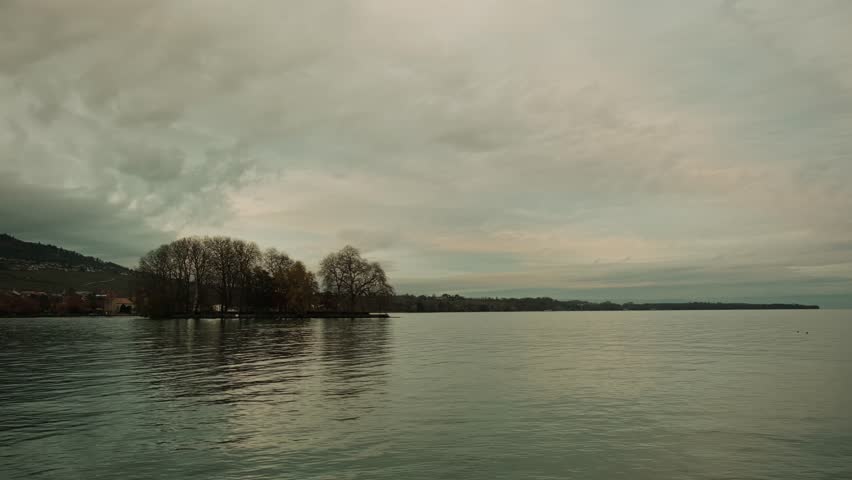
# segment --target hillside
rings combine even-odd
[[[52,293],[60,293],[70,289],[77,291],[112,292],[119,295],[128,296],[132,291],[131,286],[132,276],[128,273],[120,273],[100,271],[95,272],[51,270],[28,271],[0,270],[0,290],[16,290],[20,291],[31,290]]]
[[[6,234],[0,234],[0,290],[31,290],[58,293],[70,289],[81,291],[108,291],[127,295],[130,291],[131,270],[119,265],[52,245],[23,241]]]
[[[93,257],[84,255],[52,245],[23,241],[7,234],[0,234],[0,270],[27,271],[55,270],[60,271],[126,273],[130,270],[122,266]]]

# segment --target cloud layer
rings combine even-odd
[[[56,242],[126,264],[159,242],[184,234],[227,233],[284,249],[311,262],[347,242],[387,263],[401,291],[491,294],[549,294],[560,298],[818,300],[852,305],[852,159],[852,6],[843,1],[630,1],[626,0],[429,2],[374,0],[345,2],[76,0],[65,2],[4,1],[0,3],[0,170],[3,182],[0,211],[4,229],[26,238]]]

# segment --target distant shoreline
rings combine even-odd
[[[491,310],[487,311],[465,310],[423,311],[419,312],[390,310],[384,313],[352,312],[310,312],[303,314],[268,312],[204,312],[196,314],[179,314],[162,317],[156,317],[133,314],[97,314],[75,313],[67,314],[51,313],[29,314],[0,314],[0,318],[112,318],[131,317],[146,318],[156,320],[191,319],[240,319],[263,318],[298,319],[324,318],[359,319],[382,318],[391,318],[391,314],[430,313],[525,313],[554,312],[580,312],[621,311],[625,312],[638,311],[726,311],[793,310],[820,310],[821,306],[813,305],[785,304],[770,304],[766,305],[752,304],[711,304],[691,303],[679,304],[654,304],[652,309],[650,305],[642,304],[632,305],[628,308],[600,308],[578,309],[548,310]]]
[[[807,305],[792,303],[709,302],[703,301],[679,302],[618,303],[609,301],[593,302],[578,300],[558,300],[546,297],[502,298],[473,298],[446,294],[439,296],[431,296],[397,295],[391,299],[385,311],[402,313],[435,312],[472,312],[481,311],[504,312],[553,311],[647,311],[734,310],[786,310],[821,309],[816,305]]]
[[[636,309],[599,309],[577,310],[494,310],[486,311],[464,310],[434,311],[425,311],[417,312],[409,311],[399,312],[393,311],[389,314],[401,314],[424,313],[432,314],[441,313],[583,313],[606,312],[648,312],[652,311],[661,312],[672,311],[670,312],[685,311],[726,311],[730,312],[737,311],[784,311],[807,310],[824,310],[819,306],[791,306],[789,307],[755,308],[678,308]]]

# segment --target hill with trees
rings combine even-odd
[[[125,296],[131,294],[132,271],[123,266],[52,245],[24,241],[7,234],[0,234],[0,290],[37,291],[56,294],[70,290],[111,292]]]
[[[26,270],[30,271],[45,270],[57,270],[70,271],[126,273],[128,269],[112,262],[107,262],[95,257],[87,256],[49,244],[44,244],[37,242],[29,242],[18,239],[8,234],[0,234],[0,270]]]

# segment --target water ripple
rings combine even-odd
[[[233,479],[444,478],[496,479],[539,478],[852,478],[852,324],[844,311],[799,311],[795,312],[630,312],[406,315],[398,319],[247,320],[43,319],[0,319],[0,473],[1,479],[129,478]],[[796,334],[806,325],[810,335]]]

